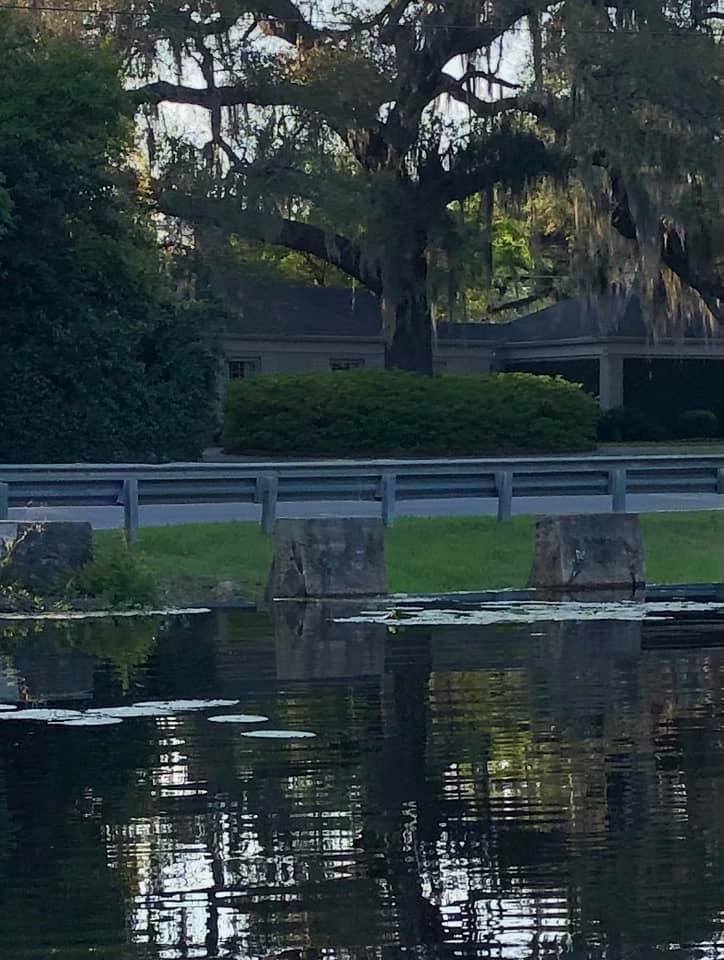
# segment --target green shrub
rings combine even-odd
[[[69,582],[65,593],[70,599],[78,597],[93,597],[112,607],[150,607],[158,601],[158,588],[153,574],[144,561],[129,548],[120,535],[105,542],[102,547],[96,547],[95,559]]]
[[[709,438],[717,436],[719,428],[718,420],[715,414],[708,410],[690,410],[682,413],[677,422],[678,434],[683,439],[702,438]]]
[[[335,456],[401,454],[468,455],[521,450],[554,451],[590,449],[594,445],[598,413],[596,403],[580,386],[555,378],[518,373],[490,375],[442,375],[431,378],[410,373],[377,370],[266,376],[231,382],[226,394],[223,441],[227,452],[264,455]]]
[[[671,435],[671,430],[667,430],[657,417],[634,403],[624,407],[603,411],[599,414],[598,427],[598,439],[603,442],[620,441],[657,441],[669,439]]]

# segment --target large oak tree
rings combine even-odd
[[[620,0],[607,6],[594,0],[444,0],[394,0],[372,9],[357,3],[322,7],[283,0],[138,0],[132,14],[114,19],[138,80],[137,100],[149,119],[151,164],[160,211],[214,235],[268,242],[318,257],[350,276],[380,297],[388,336],[388,365],[430,372],[433,328],[428,287],[431,253],[449,233],[453,207],[474,195],[521,196],[543,177],[551,178],[575,199],[581,246],[572,266],[589,289],[634,291],[678,320],[697,310],[719,321],[724,288],[720,238],[719,156],[720,20],[707,0]],[[188,128],[180,137],[161,136],[150,114],[159,108],[162,117]],[[530,62],[530,77],[522,84],[508,64],[522,57]],[[343,197],[347,220],[333,216]]]

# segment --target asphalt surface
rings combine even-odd
[[[160,505],[140,507],[140,521],[142,526],[163,526],[202,522],[259,521],[261,509],[254,504],[219,504]],[[414,500],[398,502],[397,516],[421,517],[444,516],[495,516],[497,512],[497,498],[462,498],[451,500]],[[10,510],[10,520],[37,520],[41,519],[89,521],[97,528],[114,528],[123,526],[123,515],[121,507],[48,507],[14,508]],[[568,514],[607,512],[611,511],[611,498],[607,496],[582,496],[578,497],[522,497],[513,499],[513,513],[517,515],[530,514],[563,515]],[[718,494],[632,494],[627,497],[627,511],[637,513],[723,509],[724,499]],[[380,504],[369,502],[338,501],[332,502],[309,502],[279,503],[278,517],[312,517],[317,516],[356,517],[379,516]]]

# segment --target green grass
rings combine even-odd
[[[641,515],[641,522],[647,569],[647,580],[651,583],[693,583],[720,582],[724,580],[724,513],[716,511]]]
[[[272,543],[269,537],[263,535],[258,524],[243,522],[229,522],[141,528],[138,545],[133,547],[155,574],[163,591],[175,600],[184,598],[189,601],[203,597],[219,582],[232,581],[240,585],[240,594],[254,600],[262,595],[272,556]],[[101,544],[122,535],[117,531],[98,531],[95,536]]]
[[[391,591],[417,593],[525,587],[532,560],[534,517],[518,517],[504,525],[491,518],[457,518],[401,519],[387,534],[386,551]],[[166,595],[175,601],[198,602],[220,581],[232,581],[239,585],[239,595],[252,599],[261,597],[271,560],[271,540],[262,534],[257,523],[198,524],[142,529],[139,544],[134,548],[152,570]],[[724,578],[724,514],[715,511],[641,515],[648,578],[649,583],[721,582]],[[102,530],[95,535],[101,544],[121,534]]]

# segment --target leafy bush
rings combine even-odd
[[[398,454],[476,455],[499,451],[534,450],[545,451],[590,449],[595,443],[597,403],[578,386],[558,378],[521,374],[420,376],[415,374],[380,370],[301,374],[259,377],[229,383],[225,402],[224,447],[228,452],[309,456],[338,456]]]
[[[133,178],[123,172],[132,145],[134,106],[122,84],[119,63],[108,45],[95,47],[76,38],[42,33],[26,18],[0,11],[0,257],[0,462],[191,459],[198,457],[211,437],[218,416],[216,384],[218,361],[213,305],[175,303],[147,205],[132,187]]]
[[[717,436],[719,428],[718,420],[715,414],[708,410],[690,410],[685,412],[679,417],[677,425],[679,436],[684,439],[695,438],[709,438]]]
[[[69,598],[81,597],[93,597],[112,607],[146,607],[154,605],[158,599],[158,588],[152,573],[143,560],[129,549],[124,540],[119,537],[108,541],[100,548],[96,547],[96,558],[69,582],[66,593]]]
[[[631,404],[624,407],[603,411],[599,414],[598,429],[598,439],[603,442],[622,441],[656,441],[668,439],[671,431],[667,431],[657,417],[635,404]]]

